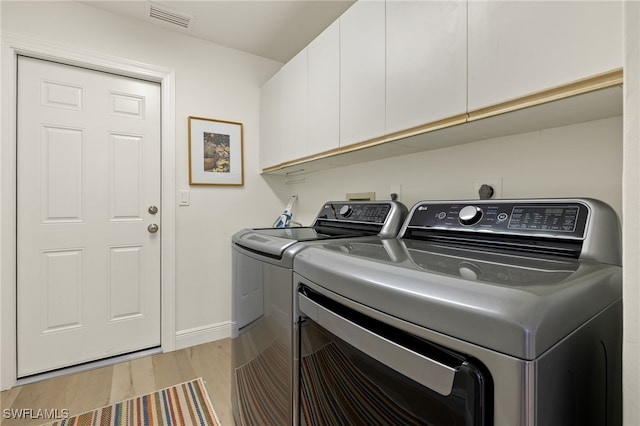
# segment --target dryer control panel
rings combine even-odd
[[[552,235],[557,237],[583,239],[590,211],[586,204],[579,203],[527,202],[497,202],[491,203],[466,202],[456,203],[445,203],[423,202],[414,207],[407,227],[468,231],[525,235]]]
[[[399,234],[400,238],[437,241],[471,245],[478,247],[498,247],[525,252],[565,253],[573,257],[621,265],[621,231],[617,214],[609,205],[598,200],[586,198],[568,199],[520,199],[502,200],[422,201],[413,206]]]

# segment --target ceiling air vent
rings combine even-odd
[[[192,16],[150,3],[147,3],[147,16],[153,20],[158,20],[166,23],[184,28],[189,29],[193,22],[194,18]]]

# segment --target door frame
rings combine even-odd
[[[162,231],[161,260],[161,348],[164,353],[175,350],[176,338],[175,315],[175,204],[176,197],[175,174],[175,70],[81,50],[12,35],[2,37],[2,54],[0,121],[1,125],[0,144],[0,359],[0,390],[5,390],[17,385],[16,289],[17,285],[16,254],[17,240],[17,173],[16,161],[17,133],[16,129],[17,109],[17,57],[21,55],[112,73],[159,83],[161,87],[161,226]]]

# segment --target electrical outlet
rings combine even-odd
[[[473,198],[480,198],[479,191],[482,185],[486,185],[491,186],[493,190],[493,195],[489,198],[494,199],[502,198],[502,178],[481,178],[474,181]]]

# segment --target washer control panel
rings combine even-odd
[[[322,233],[334,233],[334,235],[348,235],[352,232],[363,235],[377,235],[384,238],[392,238],[397,236],[407,217],[408,209],[404,204],[396,201],[329,201],[324,203],[320,211],[313,222],[312,227],[320,229]]]
[[[578,202],[522,201],[494,201],[490,203],[473,201],[456,203],[444,202],[422,202],[413,207],[407,227],[411,228],[434,229],[457,231],[471,231],[526,235],[547,235],[563,238],[573,238],[580,239],[584,238],[590,211],[588,205]]]
[[[360,222],[384,224],[392,208],[390,203],[383,202],[379,203],[369,202],[332,202],[325,203],[322,209],[318,214],[317,219],[326,220]]]

